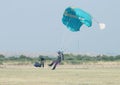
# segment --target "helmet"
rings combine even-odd
[[[56,52],[59,54],[62,52],[60,51]]]
[[[63,52],[61,51],[56,52],[59,54],[63,54]]]

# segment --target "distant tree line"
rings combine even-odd
[[[65,54],[65,59],[67,63],[76,64],[85,63],[89,62],[93,62],[104,61],[104,62],[111,61],[120,61],[120,55],[115,56],[101,55],[92,56],[86,55],[77,55],[69,54]]]
[[[115,56],[101,55],[92,56],[86,55],[80,55],[68,54],[63,55],[66,56],[64,58],[64,62],[62,62],[62,64],[66,63],[71,64],[79,64],[83,63],[92,62],[105,61],[105,62],[108,61],[120,61],[120,55]],[[38,58],[42,56],[43,57],[44,57],[47,63],[48,60],[48,62],[54,59],[56,57],[52,57],[40,55],[40,56],[36,57],[35,56],[31,57],[23,55],[17,56],[18,57],[14,56],[7,57],[1,54],[0,55],[0,65],[1,65],[7,62],[18,62],[22,64],[26,64],[33,63],[37,61],[39,61],[40,58]]]

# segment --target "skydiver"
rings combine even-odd
[[[59,63],[63,60],[64,60],[64,56],[63,52],[59,51],[57,52],[58,54],[57,59],[51,62],[53,63],[49,64],[49,66],[50,66],[54,65],[52,69],[53,71]]]

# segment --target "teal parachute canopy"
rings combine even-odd
[[[92,16],[86,12],[79,8],[75,8],[69,7],[65,9],[63,16],[62,21],[65,26],[67,26],[67,28],[71,31],[75,32],[80,30],[80,29],[83,24],[89,27],[93,26],[92,25]]]

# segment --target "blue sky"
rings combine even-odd
[[[120,54],[120,37],[119,39],[120,33],[119,23],[120,15],[120,4],[119,6],[120,1],[118,0],[0,0],[0,52],[56,52],[56,51],[61,49],[65,51],[66,52],[70,52],[91,53],[95,53],[114,54]],[[106,24],[106,29],[104,30],[100,30],[98,25],[93,20],[93,26],[89,28],[85,26],[83,26],[79,32],[74,32],[74,33],[68,30],[62,23],[61,19],[65,8],[69,7],[70,6],[77,7],[82,9],[88,12],[89,13],[96,19],[100,22],[102,22]]]

